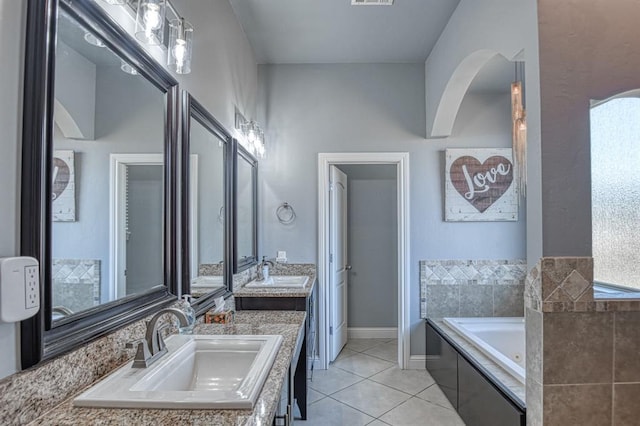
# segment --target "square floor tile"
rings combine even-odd
[[[368,426],[389,426],[388,424],[378,419],[375,420],[367,425]]]
[[[336,393],[332,397],[350,406],[366,413],[374,417],[378,417],[388,411],[410,398],[411,396],[407,394],[369,380],[365,380]]]
[[[328,370],[315,370],[313,380],[309,382],[309,387],[325,395],[329,395],[354,384],[362,380],[362,378],[349,372],[331,366]]]
[[[412,395],[414,395],[424,390],[435,383],[430,374],[425,370],[402,370],[398,367],[395,366],[368,378],[371,380],[385,385]]]
[[[344,347],[342,350],[339,354],[334,361],[334,362],[348,357],[360,353]]]
[[[417,397],[449,409],[453,409],[453,407],[442,391],[442,390],[435,384],[416,395]]]
[[[326,397],[325,395],[317,391],[310,387],[308,387],[307,392],[307,404],[311,404],[320,400],[321,399]]]
[[[392,362],[397,363],[398,357],[398,348],[396,340],[393,340],[390,342],[375,346],[374,347],[364,351],[365,354],[373,356]]]
[[[346,348],[358,352],[363,352],[374,347],[388,342],[388,339],[349,339],[346,344]]]
[[[338,426],[342,425],[357,426],[363,426],[368,424],[374,420],[374,418],[335,400],[331,398],[325,398],[315,403],[310,405],[308,411],[307,421],[295,420],[295,425],[316,426]]]
[[[395,426],[411,426],[427,424],[441,426],[464,426],[464,424],[456,412],[414,397],[401,404],[390,411],[381,416],[380,420]]]
[[[369,377],[393,366],[393,363],[374,357],[362,354],[358,354],[336,361],[333,365],[339,368],[363,377]]]

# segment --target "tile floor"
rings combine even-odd
[[[417,425],[442,426],[464,426],[464,424],[426,370],[400,370],[397,366],[397,341],[393,339],[351,339],[328,370],[315,370],[313,380],[309,382],[309,408],[307,421],[296,420],[294,425],[348,426]]]

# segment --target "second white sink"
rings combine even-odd
[[[309,280],[309,276],[271,276],[266,280],[255,280],[245,285],[245,287],[250,288],[304,288]]]
[[[74,405],[89,407],[192,409],[252,409],[275,360],[283,336],[275,335],[241,336],[211,335],[172,335],[166,341],[169,352],[149,368],[132,368],[129,363],[86,391],[74,400]]]

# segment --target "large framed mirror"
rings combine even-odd
[[[183,292],[190,294],[194,300],[194,306],[198,314],[204,312],[213,305],[215,297],[231,295],[231,269],[230,265],[231,225],[231,158],[233,139],[216,119],[192,96],[183,90],[182,103],[182,149],[183,153],[182,172],[183,189],[182,218],[182,234],[186,244],[183,250]]]
[[[21,253],[39,259],[41,275],[41,309],[39,314],[21,324],[22,368],[28,367],[85,343],[110,331],[141,318],[176,300],[179,272],[177,257],[177,81],[159,65],[92,0],[29,0],[26,45],[22,182]]]
[[[234,273],[240,272],[258,263],[258,245],[257,236],[258,228],[257,215],[258,193],[257,189],[258,169],[257,159],[246,150],[237,140],[234,145],[234,195],[233,199],[234,207],[233,227]]]

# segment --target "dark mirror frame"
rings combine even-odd
[[[73,349],[123,326],[138,320],[176,301],[181,266],[177,261],[177,130],[178,82],[148,54],[92,0],[29,0],[27,10],[23,115],[20,247],[21,255],[36,257],[40,264],[40,284],[41,308],[37,315],[21,322],[21,362],[24,369]],[[165,137],[164,276],[165,286],[137,295],[132,295],[79,313],[67,319],[52,324],[51,245],[51,176],[55,63],[55,54],[58,8],[97,34],[111,50],[137,68],[140,74],[165,94]]]
[[[232,223],[233,227],[233,272],[238,273],[243,271],[258,263],[258,171],[258,160],[236,140],[234,140],[233,171],[233,219]],[[252,168],[252,187],[253,233],[252,237],[253,247],[253,251],[252,256],[240,259],[238,251],[238,190],[238,167],[239,161],[246,161]]]
[[[184,295],[190,293],[191,276],[189,267],[191,258],[189,238],[191,234],[190,211],[190,142],[191,120],[195,120],[224,143],[224,202],[226,207],[224,211],[225,228],[224,237],[224,276],[225,288],[194,300],[193,306],[198,316],[204,313],[214,306],[214,299],[221,296],[228,297],[232,291],[231,246],[232,212],[230,207],[232,203],[232,160],[233,140],[231,136],[217,120],[187,91],[183,91],[182,100],[182,201],[181,205],[182,217],[182,291]]]

